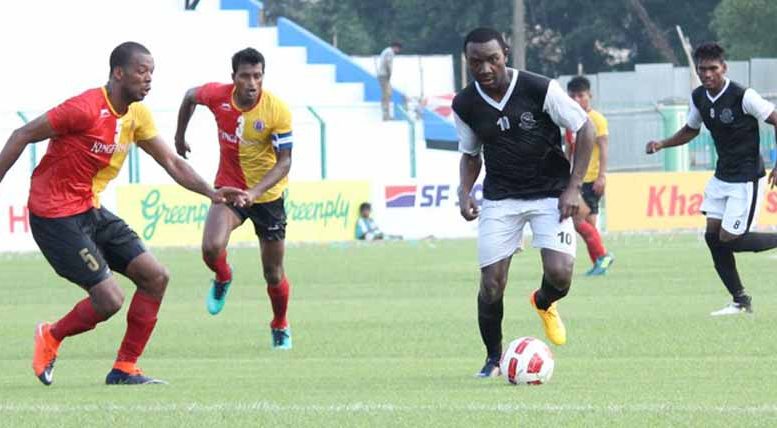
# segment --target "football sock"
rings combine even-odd
[[[271,324],[271,328],[276,329],[283,329],[287,327],[288,323],[286,317],[288,303],[291,285],[286,277],[284,276],[281,281],[281,282],[274,286],[267,284],[267,292],[271,302],[274,316]]]
[[[119,349],[116,362],[135,363],[143,351],[152,333],[157,321],[157,315],[162,301],[136,290],[127,314],[127,329],[123,340]]]
[[[97,323],[104,321],[106,317],[98,313],[94,308],[91,302],[90,298],[85,298],[76,304],[71,311],[58,321],[51,326],[50,332],[52,337],[58,341],[62,340],[66,337],[72,336],[94,329]]]
[[[731,248],[721,242],[717,233],[705,233],[705,240],[710,250],[714,264],[715,269],[725,286],[736,302],[743,303],[739,301],[746,299],[749,301],[739,277],[733,252]]]
[[[488,303],[483,301],[480,295],[478,295],[478,321],[481,337],[486,349],[489,358],[500,358],[502,350],[502,330],[503,308],[503,297],[493,303]]]
[[[606,250],[603,245],[599,232],[596,227],[586,221],[581,221],[575,224],[575,229],[583,238],[587,246],[588,252],[592,262],[596,262],[596,260],[606,254]]]
[[[724,243],[723,244],[735,252],[759,252],[777,248],[777,233],[749,232],[732,241]]]
[[[562,289],[557,287],[550,282],[544,274],[543,276],[541,286],[534,296],[536,307],[542,310],[547,310],[555,301],[559,300],[567,295],[569,290],[569,285]]]
[[[221,283],[229,281],[232,279],[232,275],[231,270],[227,262],[227,249],[221,251],[218,256],[215,260],[210,260],[203,252],[203,259],[206,264],[216,275],[216,281]]]

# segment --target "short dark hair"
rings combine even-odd
[[[400,41],[396,41],[396,40],[391,42],[390,47],[396,47],[401,49],[402,47],[402,43]]]
[[[245,64],[256,65],[261,63],[263,70],[266,68],[265,60],[263,55],[260,52],[253,48],[248,47],[237,52],[232,56],[232,67],[233,73],[236,73],[238,68],[240,64]]]
[[[716,42],[705,42],[700,45],[694,50],[693,57],[695,62],[697,63],[703,60],[718,60],[722,62],[725,61],[725,50]]]
[[[371,211],[371,204],[368,202],[362,202],[359,207],[359,211],[360,213],[366,209],[370,209]]]
[[[150,54],[150,51],[146,47],[139,43],[131,41],[127,41],[114,48],[110,55],[109,64],[111,74],[116,67],[126,67],[129,63],[134,53]]]
[[[577,93],[581,92],[590,91],[591,87],[590,80],[583,76],[574,76],[567,84],[567,91]]]
[[[469,43],[485,43],[496,39],[502,49],[509,49],[509,47],[505,41],[501,33],[492,28],[480,27],[469,32],[465,38],[463,46],[463,49],[466,53],[466,48]]]

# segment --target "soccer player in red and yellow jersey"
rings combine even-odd
[[[183,187],[206,196],[214,203],[243,200],[246,192],[233,188],[215,190],[171,150],[158,135],[150,112],[141,102],[149,91],[154,69],[154,59],[145,47],[135,42],[125,42],[115,48],[110,57],[110,78],[105,86],[89,90],[68,100],[13,132],[0,154],[0,181],[27,145],[50,138],[47,152],[33,172],[28,204],[32,234],[46,259],[58,274],[86,290],[90,296],[77,303],[71,311],[55,323],[41,323],[36,327],[33,361],[34,373],[45,386],[51,384],[54,364],[62,339],[88,331],[117,312],[123,304],[124,294],[112,272],[121,273],[133,281],[137,288],[127,314],[127,329],[113,368],[106,377],[106,384],[145,384],[162,382],[142,374],[136,363],[151,335],[170,274],[144,246],[135,232],[121,219],[100,205],[99,194],[118,173],[132,144],[136,144],[149,154]]]
[[[197,105],[207,106],[214,116],[217,124],[220,150],[220,160],[215,183],[215,187],[231,186],[248,191],[250,203],[248,207],[213,203],[209,211],[203,236],[202,251],[204,262],[216,274],[206,301],[207,310],[214,316],[222,310],[232,279],[232,270],[227,261],[227,244],[232,231],[250,218],[259,239],[263,272],[274,315],[271,322],[272,346],[276,349],[291,349],[291,329],[286,318],[290,284],[285,275],[283,264],[286,218],[283,195],[291,165],[292,134],[290,113],[286,105],[277,97],[262,88],[265,65],[264,56],[253,48],[245,48],[232,56],[232,84],[210,83],[190,89],[184,96],[179,112],[175,141],[178,154],[185,157],[190,148],[185,139],[187,126]]]
[[[601,236],[596,227],[600,201],[605,192],[608,138],[608,124],[606,119],[602,114],[591,107],[590,81],[581,75],[570,80],[567,86],[568,93],[587,113],[595,128],[595,143],[581,190],[581,194],[585,204],[574,218],[575,229],[584,238],[593,266],[585,275],[590,276],[605,275],[614,260],[613,255],[606,250],[602,242]],[[573,134],[567,133],[566,138],[568,153],[574,150]]]

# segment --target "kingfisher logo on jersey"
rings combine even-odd
[[[414,207],[416,198],[416,190],[417,186],[413,185],[408,185],[404,186],[386,186],[385,191],[386,207],[389,208]]]
[[[92,146],[91,152],[98,154],[112,154],[116,152],[127,152],[129,149],[129,144],[123,144],[119,143],[111,144],[106,144],[99,141],[95,141]]]

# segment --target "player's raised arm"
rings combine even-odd
[[[185,94],[181,103],[178,114],[177,125],[175,137],[175,145],[177,153],[182,157],[186,159],[188,154],[191,150],[189,145],[186,141],[185,136],[188,125],[198,103],[196,95],[199,88],[195,87],[188,90]]]
[[[210,198],[213,203],[236,202],[239,206],[244,204],[247,196],[245,191],[230,187],[223,187],[217,190],[215,189],[207,182],[183,159],[177,156],[169,149],[167,145],[158,135],[148,140],[138,142],[138,146],[146,152],[180,185],[189,190]]]
[[[649,141],[646,146],[646,153],[651,154],[655,153],[665,148],[680,146],[686,144],[698,135],[700,131],[699,129],[695,129],[686,124],[672,136],[666,139],[658,141]]]
[[[686,144],[698,135],[703,121],[700,112],[696,107],[692,98],[689,103],[689,109],[687,117],[687,123],[673,135],[666,139],[658,141],[649,141],[646,146],[646,153],[651,154],[655,153],[665,148],[679,146]]]
[[[2,181],[7,172],[16,161],[28,144],[35,143],[49,138],[55,135],[51,125],[46,114],[44,114],[35,119],[14,131],[11,135],[0,153],[0,181]]]

